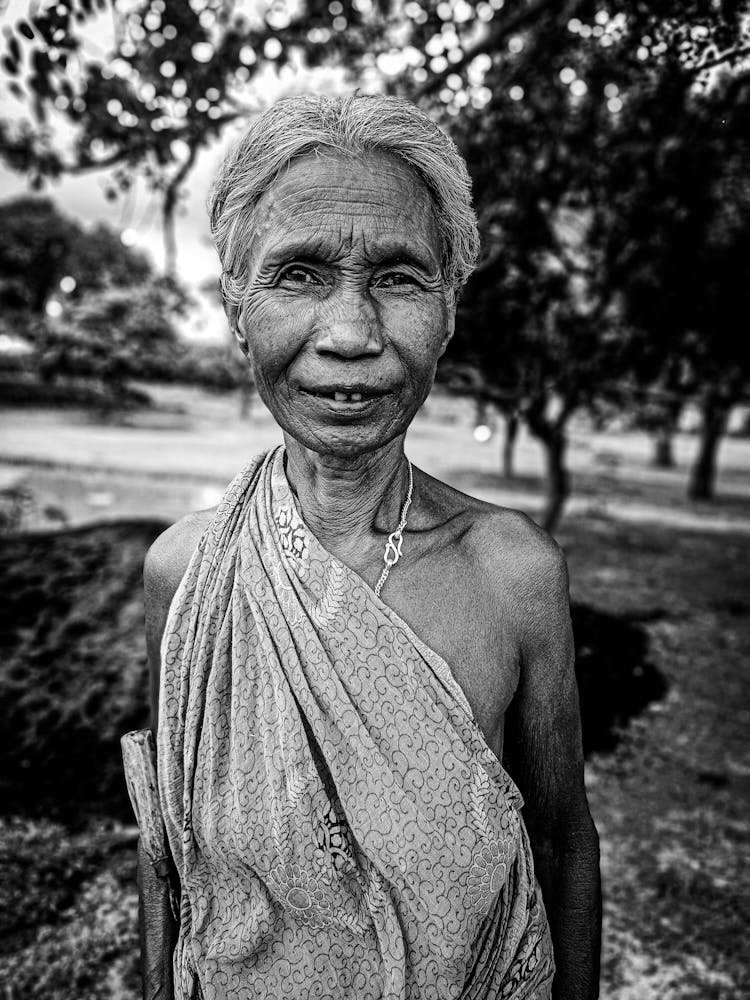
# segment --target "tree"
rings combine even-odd
[[[227,125],[254,114],[263,103],[261,95],[250,88],[251,81],[268,66],[279,69],[303,57],[311,65],[342,58],[356,59],[366,52],[374,30],[368,11],[379,25],[386,23],[369,0],[347,3],[347,17],[330,12],[344,6],[316,0],[306,5],[275,3],[253,9],[229,0],[146,0],[126,8],[106,0],[68,0],[65,4],[49,5],[11,27],[2,63],[11,93],[26,104],[31,114],[18,122],[0,122],[0,154],[11,167],[28,175],[34,186],[62,174],[111,169],[110,197],[130,187],[139,173],[160,197],[165,245],[165,271],[174,277],[176,270],[175,216],[184,185],[201,151],[214,143]],[[111,7],[115,28],[107,52],[92,54],[86,44],[85,26],[95,15]],[[66,129],[54,128],[60,118]]]
[[[108,387],[116,398],[124,398],[129,380],[170,380],[182,354],[174,319],[184,300],[169,281],[164,279],[139,286],[138,294],[134,296],[132,287],[112,287],[90,292],[68,306],[59,320],[51,322],[49,333],[40,349],[39,367],[43,375],[93,378]]]
[[[626,18],[600,9],[587,25],[582,16],[589,4],[565,6],[562,25],[550,10],[509,45],[512,54],[488,64],[484,79],[487,100],[481,115],[467,115],[454,129],[470,164],[484,237],[485,257],[466,291],[458,334],[446,355],[447,373],[467,363],[481,373],[481,392],[494,394],[504,409],[517,409],[546,450],[548,474],[546,526],[554,526],[570,485],[564,460],[567,422],[578,407],[597,409],[610,402],[628,405],[641,384],[652,384],[663,370],[667,354],[661,341],[646,344],[625,301],[630,290],[612,280],[609,233],[630,234],[631,218],[626,209],[629,188],[639,183],[639,173],[620,169],[619,149],[628,148],[644,121],[659,120],[665,127],[664,137],[677,136],[689,141],[690,123],[683,111],[703,73],[721,55],[710,46],[740,37],[734,10],[702,27],[703,49],[694,41],[701,5],[686,5],[675,24],[668,23],[663,4],[657,15],[637,4]],[[451,112],[467,100],[460,80],[453,80],[439,95]],[[681,95],[681,105],[660,106],[664,91]],[[626,111],[632,103],[640,108],[634,119]],[[543,63],[535,61],[540,50],[546,54]],[[665,231],[654,227],[657,241]]]
[[[151,264],[144,254],[123,244],[118,233],[102,223],[88,230],[60,212],[50,199],[26,196],[0,204],[0,225],[4,236],[0,250],[0,299],[6,323],[15,331],[25,333],[34,343],[34,367],[44,379],[66,376],[94,378],[121,395],[130,378],[170,377],[182,355],[174,320],[186,304],[184,292],[170,280],[155,281]]]
[[[49,199],[26,197],[0,205],[0,226],[4,236],[0,244],[0,304],[5,312],[42,314],[48,300],[64,271],[63,265],[78,232],[76,225],[57,211]]]
[[[651,464],[655,469],[672,470],[676,464],[673,444],[674,436],[678,429],[680,417],[685,403],[684,393],[681,388],[671,389],[670,367],[666,364],[663,381],[656,385],[643,401],[637,400],[634,405],[636,426],[652,435],[653,448]]]
[[[680,67],[673,67],[672,76],[664,79],[646,108],[633,108],[634,121],[629,143],[617,149],[615,168],[621,210],[605,218],[609,281],[621,290],[628,321],[640,332],[641,356],[658,387],[676,407],[692,397],[701,408],[702,426],[697,456],[690,477],[689,496],[709,500],[713,494],[717,452],[732,406],[746,396],[750,387],[750,355],[745,330],[750,301],[746,261],[750,252],[750,74],[727,75],[706,94],[696,95],[684,81]],[[673,126],[675,119],[682,123],[678,132]]]
[[[89,231],[61,212],[50,199],[31,196],[23,196],[0,204],[0,227],[4,235],[0,248],[0,304],[6,312],[20,319],[24,314],[42,316],[53,294],[60,294],[60,279],[67,278],[67,296],[77,297],[88,291],[104,288],[110,284],[137,284],[151,277],[152,268],[148,258],[140,251],[124,246],[117,232],[102,223]]]

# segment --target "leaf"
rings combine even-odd
[[[23,20],[19,20],[16,25],[16,30],[28,40],[33,41],[35,37],[33,30],[27,22]]]

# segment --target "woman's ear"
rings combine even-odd
[[[223,306],[230,328],[236,340],[244,354],[247,355],[248,351],[248,346],[246,338],[240,327],[240,308],[237,304],[228,302],[224,298]]]
[[[454,304],[448,306],[447,310],[446,325],[446,329],[440,347],[439,357],[442,357],[446,350],[447,346],[455,331],[456,309],[456,305]]]

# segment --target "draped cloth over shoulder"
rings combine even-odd
[[[317,997],[366,1000],[548,999],[553,969],[549,932],[522,820],[520,794],[484,740],[450,668],[353,572],[326,551],[303,523],[285,474],[283,447],[256,459],[232,482],[173,599],[163,642],[158,748],[160,793],[170,845],[182,885],[180,935],[174,958],[176,998]]]

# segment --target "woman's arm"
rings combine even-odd
[[[525,801],[524,816],[531,842],[536,871],[550,924],[557,970],[553,985],[553,1000],[593,1000],[598,996],[601,923],[601,897],[598,838],[589,810],[584,786],[580,713],[574,667],[574,649],[569,610],[567,570],[562,552],[549,540],[536,553],[529,567],[532,577],[520,608],[521,672],[518,688],[506,717],[505,759]]]
[[[137,880],[139,896],[139,933],[141,957],[142,993],[144,1000],[173,1000],[174,995],[172,966],[179,926],[172,912],[168,879],[155,871],[152,861],[139,839],[137,861]],[[172,869],[171,877],[176,880],[177,876],[170,862]]]
[[[158,726],[160,674],[160,647],[171,602],[210,515],[210,511],[188,516],[160,535],[147,553],[144,565],[144,596],[146,641],[150,683],[151,724],[155,740]],[[172,905],[170,883],[173,888],[179,888],[179,878],[171,857],[167,856],[156,866],[139,839],[137,875],[139,895],[139,926],[144,1000],[174,1000],[172,963],[179,927]]]

